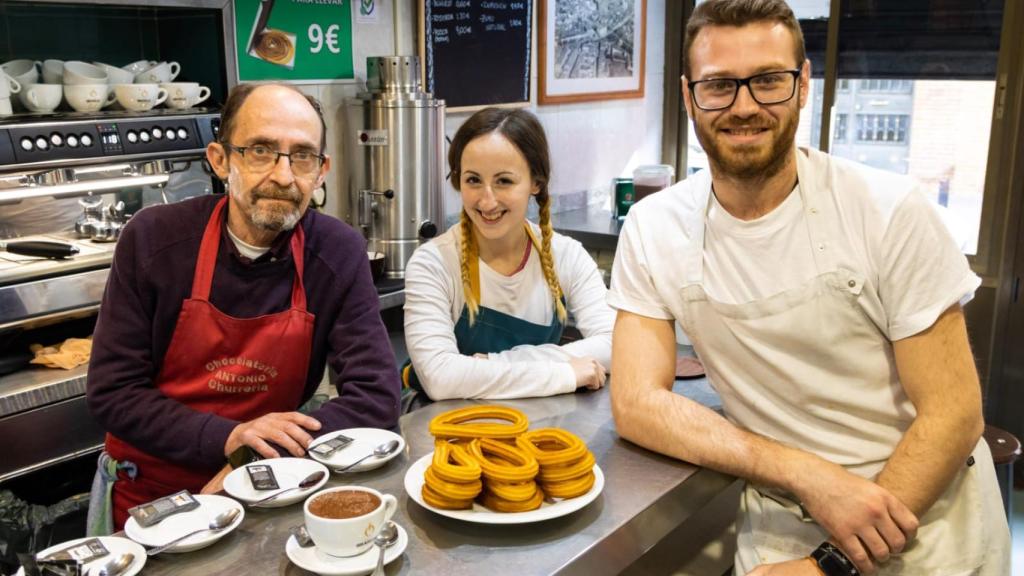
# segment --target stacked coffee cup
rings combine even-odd
[[[178,62],[137,61],[120,68],[99,62],[65,61],[52,59],[42,62],[19,58],[0,66],[0,116],[9,115],[18,105],[12,106],[11,94],[19,94],[18,103],[28,112],[45,113],[56,111],[63,98],[72,109],[81,112],[97,112],[109,106],[136,112],[148,111],[163,102],[168,108],[183,109],[195,106],[210,96],[210,89],[193,82],[172,82],[181,70]]]

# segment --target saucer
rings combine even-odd
[[[372,470],[380,467],[403,452],[405,448],[405,442],[402,436],[388,430],[376,428],[351,428],[326,434],[313,441],[310,446],[314,446],[339,435],[345,435],[354,441],[326,458],[318,455],[311,451],[306,452],[309,457],[323,464],[335,472],[344,467],[373,452],[375,447],[391,440],[398,440],[399,444],[398,448],[389,455],[382,457],[370,457],[359,464],[345,471],[345,473],[352,473]]]
[[[306,458],[275,458],[262,460],[252,464],[268,466],[272,469],[280,489],[261,491],[255,489],[244,466],[234,470],[224,479],[223,488],[231,496],[246,503],[254,502],[287,489],[295,487],[304,479],[316,471],[322,471],[324,475],[320,482],[309,488],[300,490],[291,490],[279,497],[257,506],[259,508],[273,508],[286,506],[301,500],[324,485],[329,477],[329,471],[324,465]]]
[[[134,555],[133,562],[118,576],[133,576],[141,571],[147,560],[146,551],[142,546],[126,538],[110,536],[99,536],[98,538],[110,554],[97,559],[86,564],[82,574],[93,576],[110,560],[123,553],[130,553]],[[92,538],[86,537],[68,541],[48,548],[38,553],[37,557],[41,558]],[[15,576],[24,576],[24,568],[22,566]]]
[[[314,546],[304,548],[299,546],[294,536],[290,536],[286,544],[286,553],[290,561],[301,568],[325,576],[361,576],[371,573],[375,568],[379,553],[379,549],[375,545],[362,554],[349,557],[333,557],[321,552]],[[396,523],[398,538],[396,542],[385,551],[385,565],[390,563],[402,555],[408,543],[408,536],[404,528]]]
[[[143,528],[133,518],[129,518],[124,527],[125,534],[133,540],[147,547],[160,546],[190,532],[208,527],[211,520],[225,510],[233,508],[238,509],[239,513],[234,522],[226,528],[219,531],[205,531],[194,535],[167,549],[167,553],[187,552],[208,546],[235,530],[243,520],[245,515],[244,506],[232,499],[224,496],[199,494],[194,496],[200,503],[199,507],[190,511],[175,514],[150,527]]]

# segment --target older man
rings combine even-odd
[[[112,491],[115,526],[124,525],[127,508],[185,488],[198,493],[236,450],[246,445],[266,458],[285,453],[301,457],[315,434],[355,426],[391,427],[397,422],[400,387],[387,335],[380,318],[362,236],[341,222],[308,210],[312,192],[321,186],[330,167],[323,116],[318,103],[287,85],[239,85],[231,91],[223,110],[219,140],[208,145],[207,157],[217,176],[226,182],[228,195],[201,197],[176,204],[149,208],[134,216],[120,237],[96,329],[86,391],[91,411],[108,432],[105,450],[120,470]],[[338,396],[307,416],[296,411],[316,391],[328,361],[337,375]]]
[[[738,522],[737,572],[763,574],[850,574],[879,570],[887,574],[1008,574],[1008,533],[989,451],[983,440],[980,390],[961,309],[979,283],[934,209],[912,181],[794,146],[800,110],[807,100],[810,71],[798,22],[782,0],[709,0],[696,7],[686,30],[683,89],[685,104],[711,168],[634,206],[621,234],[609,300],[619,311],[613,339],[613,408],[618,429],[624,437],[651,449],[748,479]],[[672,319],[679,320],[705,364],[710,380],[722,397],[726,419],[672,392],[675,342]]]

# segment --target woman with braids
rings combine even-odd
[[[402,369],[405,384],[435,400],[458,398],[515,398],[568,393],[582,387],[595,390],[603,385],[610,362],[614,312],[605,304],[606,290],[594,261],[577,241],[554,233],[550,221],[550,163],[547,139],[537,118],[525,110],[488,108],[475,113],[458,130],[449,148],[450,179],[462,198],[461,222],[415,252],[406,267],[405,333],[411,364]],[[561,335],[569,313],[584,338],[559,346]],[[525,216],[532,196],[539,207],[539,226],[528,222]]]

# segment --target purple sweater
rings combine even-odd
[[[239,422],[211,413],[199,412],[163,395],[153,384],[170,343],[183,301],[189,297],[203,231],[219,196],[204,196],[172,205],[150,207],[133,216],[119,238],[95,330],[87,386],[87,400],[93,416],[108,432],[153,455],[183,465],[214,471],[225,464],[224,447],[229,434]],[[315,435],[349,427],[395,427],[399,414],[400,383],[388,336],[380,317],[378,296],[372,281],[363,236],[341,221],[308,210],[300,222],[306,236],[304,281],[309,311],[316,315],[308,373],[304,383],[303,402],[314,395],[328,361],[338,377],[334,383],[339,395],[310,415],[323,424]],[[294,272],[288,233],[279,236],[269,252],[253,262],[241,256],[223,229],[210,298],[212,304],[228,315],[245,318],[280,312],[289,307]]]

